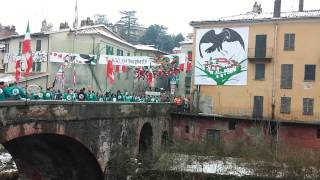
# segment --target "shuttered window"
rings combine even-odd
[[[41,40],[37,40],[36,43],[36,51],[41,51]]]
[[[19,48],[18,52],[19,50],[18,54],[21,54],[22,52],[22,42],[19,42]]]
[[[315,77],[316,65],[312,65],[308,64],[310,65],[305,65],[305,69],[304,78],[305,81],[314,81],[315,79]]]
[[[283,89],[292,89],[293,72],[293,65],[291,64],[282,64],[281,67],[281,83],[280,88]]]
[[[285,35],[284,46],[284,50],[289,51],[291,51],[295,49],[295,34],[291,33],[286,33]]]
[[[255,80],[264,80],[265,78],[265,64],[256,64],[255,67]]]
[[[117,49],[117,56],[123,56],[123,50]]]
[[[113,55],[113,47],[107,45],[106,48],[106,55]]]
[[[303,115],[313,115],[314,99],[312,98],[303,98]]]
[[[210,129],[208,129],[207,132],[207,142],[215,145],[219,145],[220,143],[220,130]]]
[[[253,112],[253,118],[258,119],[264,118],[263,117],[263,96],[254,96]]]
[[[281,97],[281,100],[280,113],[290,114],[291,108],[291,97]]]

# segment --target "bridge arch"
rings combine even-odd
[[[80,179],[103,180],[103,174],[99,165],[96,159],[89,149],[85,147],[82,143],[70,137],[62,135],[41,133],[39,134],[35,134],[18,137],[2,143],[4,146],[12,156],[18,168],[19,174],[22,178],[29,179],[71,179],[69,180]]]
[[[150,123],[145,123],[142,127],[140,132],[139,141],[139,153],[142,154],[146,153],[150,153],[152,152],[153,136],[153,132],[152,127]]]

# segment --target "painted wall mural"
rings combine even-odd
[[[248,43],[249,27],[240,27],[238,28],[225,28],[203,29],[198,29],[196,35],[196,44],[195,79],[195,84],[200,85],[247,85],[247,63]]]

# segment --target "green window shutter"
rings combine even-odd
[[[37,40],[36,43],[36,51],[41,51],[41,40]]]

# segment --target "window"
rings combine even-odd
[[[281,67],[281,83],[280,88],[283,89],[292,89],[293,70],[293,65],[291,64],[282,64]]]
[[[314,81],[315,79],[315,77],[316,65],[305,65],[305,69],[304,80],[307,81]]]
[[[291,51],[295,49],[295,34],[291,33],[286,33],[288,34],[285,34],[284,46],[284,50],[286,51],[290,51],[291,49]]]
[[[41,62],[33,62],[32,71],[35,72],[41,72]]]
[[[6,64],[3,64],[5,72],[8,72],[8,63],[4,63]]]
[[[290,114],[291,108],[291,97],[281,97],[281,100],[280,113]]]
[[[185,133],[189,134],[190,132],[190,128],[187,124],[185,127]]]
[[[229,130],[235,130],[236,128],[236,122],[234,121],[229,121],[228,124]]]
[[[303,115],[313,115],[313,113],[314,99],[312,98],[303,98]]]
[[[254,96],[253,111],[253,118],[258,119],[264,118],[263,117],[263,96]]]
[[[255,53],[255,57],[258,58],[265,58],[266,56],[266,51],[267,39],[267,35],[256,35]]]
[[[123,56],[123,50],[117,49],[117,56]]]
[[[20,40],[19,44],[19,48],[18,53],[21,54],[22,52],[22,42]]]
[[[129,53],[128,51],[127,56],[130,56],[130,52]]]
[[[255,71],[256,69],[255,74],[255,80],[264,80],[265,78],[265,64],[256,64],[255,67]]]
[[[106,55],[113,55],[113,47],[107,45],[106,48]]]
[[[5,43],[5,53],[9,53],[9,43]]]
[[[37,40],[36,43],[36,51],[41,51],[41,40]]]
[[[207,132],[207,142],[209,143],[216,144],[220,144],[220,130],[208,129]]]
[[[318,127],[316,134],[317,132],[317,137],[319,140],[320,136],[320,129]]]

